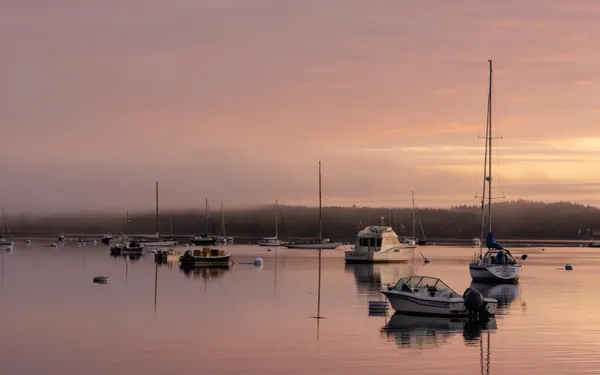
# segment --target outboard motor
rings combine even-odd
[[[487,304],[484,299],[483,295],[477,290],[472,288],[467,288],[463,294],[464,305],[467,310],[470,317],[483,317],[487,312],[486,308]]]

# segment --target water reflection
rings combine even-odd
[[[501,311],[506,309],[519,297],[520,291],[520,284],[502,284],[498,285],[474,282],[471,282],[470,287],[475,289],[479,291],[487,298],[495,298],[498,302],[498,307]]]
[[[345,272],[353,272],[355,279],[358,295],[366,295],[371,297],[380,296],[380,290],[382,285],[395,284],[400,278],[408,276],[412,274],[413,268],[410,263],[390,263],[386,264],[345,264]]]
[[[418,316],[395,313],[383,329],[382,332],[389,339],[394,340],[399,348],[417,348],[421,349],[438,347],[448,342],[451,337],[460,334],[462,334],[466,344],[470,344],[477,343],[482,335],[482,331],[497,330],[496,318],[492,317],[486,322],[474,322],[459,318],[443,317]]]
[[[220,267],[211,266],[213,267],[203,267],[185,266],[181,265],[180,270],[189,278],[196,279],[200,279],[206,281],[214,281],[222,277],[230,271],[230,267],[226,266]]]

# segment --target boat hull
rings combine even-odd
[[[174,246],[178,243],[177,242],[176,240],[169,240],[165,241],[142,241],[145,247],[165,247]]]
[[[408,262],[413,255],[415,246],[398,247],[390,251],[381,252],[381,251],[376,252],[356,251],[345,251],[345,259],[346,263],[395,263]]]
[[[182,266],[229,266],[231,261],[231,256],[232,255],[228,254],[223,256],[193,257],[181,257],[180,260]]]
[[[410,295],[401,292],[387,291],[384,290],[380,292],[386,296],[394,310],[399,313],[436,316],[464,316],[468,315],[468,311],[464,308],[464,303],[462,298],[455,298],[444,300],[429,298],[415,294]],[[497,307],[497,301],[495,300],[486,298],[485,300],[487,303],[486,309],[489,314],[495,315]]]
[[[482,265],[470,264],[469,270],[472,280],[477,282],[496,283],[513,283],[518,282],[521,272],[521,266],[517,265],[494,265],[486,266]]]
[[[317,250],[319,249],[323,250],[328,249],[335,249],[340,246],[341,246],[341,242],[336,242],[332,243],[325,243],[321,244],[317,243],[313,244],[312,243],[308,244],[286,244],[282,245],[284,246],[291,249],[313,249]]]
[[[191,242],[196,246],[212,245],[216,244],[216,239],[212,238],[207,238],[203,239],[191,239]]]
[[[283,246],[284,244],[284,242],[279,240],[279,241],[266,242],[260,241],[259,240],[258,245],[265,247],[274,246]]]

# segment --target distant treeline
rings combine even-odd
[[[493,231],[498,238],[513,239],[590,239],[595,228],[600,228],[600,210],[596,207],[567,202],[548,203],[520,200],[509,202],[500,202],[493,205]],[[26,217],[8,217],[7,223],[13,235],[55,235],[59,233],[82,234],[98,234],[122,232],[129,233],[154,233],[156,226],[155,213],[129,213],[130,222],[126,224],[125,214],[63,214],[36,218]],[[367,225],[378,225],[383,218],[386,225],[392,225],[399,235],[412,235],[412,208],[392,208],[350,207],[323,207],[324,238],[347,240],[354,238],[358,229]],[[415,216],[417,237],[422,238],[421,223],[427,239],[441,238],[470,239],[480,234],[481,222],[480,206],[459,206],[448,209],[418,209]],[[225,211],[225,229],[227,235],[252,238],[275,235],[275,207],[272,205],[251,209]],[[299,206],[279,206],[279,236],[290,238],[313,238],[319,235],[318,208]],[[204,211],[180,211],[168,214],[162,213],[159,222],[160,234],[190,235],[196,233],[204,233]],[[207,231],[212,234],[221,234],[221,212],[212,212]]]

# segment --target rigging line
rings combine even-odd
[[[504,146],[505,145],[501,144],[500,145],[496,147],[496,160],[499,161],[500,165],[500,169],[498,172],[499,179],[500,185],[500,191],[502,195],[502,198],[505,198],[505,184],[504,186],[505,178],[504,172],[505,168],[505,160],[502,158],[500,158],[499,148],[504,147]],[[503,137],[499,139],[503,140]]]

